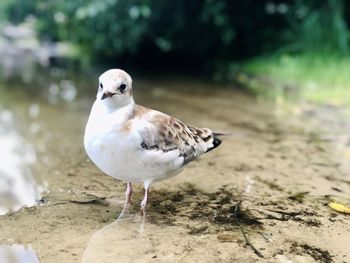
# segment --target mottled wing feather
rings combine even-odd
[[[167,152],[177,150],[179,151],[179,157],[184,157],[183,165],[186,164],[195,159],[202,154],[216,147],[214,140],[214,134],[210,129],[204,128],[199,128],[192,126],[188,126],[176,119],[168,115],[155,111],[151,111],[142,117],[147,123],[147,125],[143,125],[143,129],[141,131],[141,136],[143,140],[142,145],[142,149]]]

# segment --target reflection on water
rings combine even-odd
[[[10,246],[4,245],[0,245],[0,262],[3,263],[39,263],[39,260],[37,255],[30,245],[26,248],[22,245],[14,245]]]
[[[77,95],[77,90],[75,86],[73,81],[64,79],[57,83],[51,83],[49,86],[49,91],[48,100],[50,104],[54,104],[61,100],[69,102],[74,101]]]
[[[19,210],[22,206],[33,206],[41,199],[43,192],[47,190],[46,184],[54,182],[57,188],[62,187],[57,184],[57,177],[65,174],[67,169],[76,165],[76,160],[85,158],[81,150],[82,144],[81,139],[88,112],[87,110],[79,111],[87,105],[91,106],[83,99],[93,97],[87,92],[92,85],[87,79],[82,85],[82,78],[74,70],[69,71],[68,67],[61,68],[57,67],[40,67],[32,61],[31,68],[26,67],[9,71],[6,76],[3,63],[0,63],[0,155],[1,161],[0,166],[0,215]],[[21,60],[17,60],[9,54],[11,63],[23,64]],[[31,76],[25,80],[21,79],[22,73]],[[0,57],[0,61],[6,63],[6,57]],[[76,157],[75,161],[70,159],[69,154]],[[77,88],[84,88],[84,93]],[[78,92],[81,95],[78,102]],[[90,89],[93,94],[95,89]],[[71,146],[74,141],[75,146]],[[63,189],[53,189],[61,191]]]
[[[183,229],[175,226],[170,227],[166,226],[150,224],[143,225],[143,221],[141,215],[133,215],[128,218],[119,219],[104,227],[93,235],[88,244],[85,250],[82,262],[87,263],[103,262],[108,263],[116,262],[117,257],[119,262],[147,262],[156,258],[162,262],[177,262],[187,255],[182,252],[188,242],[194,242],[192,237],[187,240]]]
[[[82,263],[91,263],[102,262],[106,263],[121,262],[226,262],[228,258],[232,259],[232,255],[239,245],[235,242],[219,242],[216,234],[197,235],[189,234],[189,230],[178,224],[158,224],[154,222],[150,223],[146,221],[144,227],[141,215],[134,215],[121,220],[117,220],[101,229],[94,234],[90,240],[85,250]]]
[[[0,143],[1,147],[0,154],[1,163],[0,168],[0,215],[12,211],[16,211],[25,206],[34,206],[40,198],[41,194],[44,190],[44,186],[38,185],[32,173],[31,166],[35,164],[37,156],[33,146],[15,129],[14,117],[12,112],[8,110],[0,110]],[[29,114],[33,117],[37,116],[39,109],[37,105],[32,105],[29,109]],[[29,127],[29,131],[36,132],[39,128],[37,124],[33,123]]]
[[[147,248],[147,242],[142,242],[145,236],[147,237],[149,231],[140,231],[140,229],[143,224],[141,216],[136,215],[130,216],[121,219],[118,219],[112,223],[104,227],[95,233],[90,240],[85,250],[82,262],[84,263],[103,262],[115,262],[116,257],[122,262],[126,262],[135,257],[136,258],[140,256],[136,251],[137,250],[130,249],[130,245],[133,246],[134,241],[137,240],[142,241],[134,245],[138,247],[138,249],[145,250],[145,245]]]

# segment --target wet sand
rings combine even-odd
[[[350,216],[332,211],[327,205],[332,199],[349,205],[350,183],[349,171],[343,167],[335,145],[322,137],[324,131],[305,114],[293,115],[290,111],[278,110],[268,103],[258,102],[253,97],[230,88],[194,82],[186,83],[165,81],[160,83],[142,82],[139,94],[135,85],[136,101],[145,105],[174,115],[185,122],[222,131],[232,131],[233,135],[224,139],[220,147],[188,165],[182,173],[170,179],[153,185],[150,192],[150,200],[144,225],[138,211],[143,192],[141,185],[136,188],[129,216],[121,221],[115,221],[121,210],[124,197],[125,185],[103,174],[94,167],[84,152],[82,142],[84,127],[92,100],[84,98],[69,104],[42,105],[37,121],[43,128],[29,138],[37,152],[38,160],[32,169],[40,181],[46,182],[48,191],[44,193],[38,205],[0,216],[0,244],[30,244],[42,262],[90,262],[350,262]],[[24,98],[16,106],[4,105],[26,121],[25,112],[31,103]],[[191,86],[193,90],[187,92],[184,86]],[[41,144],[45,144],[45,149],[39,149]]]

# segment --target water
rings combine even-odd
[[[34,205],[40,200],[41,196],[45,189],[45,183],[40,181],[33,171],[38,158],[38,151],[30,139],[34,135],[39,131],[40,126],[36,119],[37,118],[39,106],[35,104],[28,106],[28,114],[25,127],[24,129],[24,122],[19,120],[19,114],[14,112],[11,108],[1,105],[0,110],[0,118],[1,122],[0,131],[0,139],[1,149],[0,156],[2,163],[0,170],[0,194],[1,198],[0,209],[0,214],[4,214],[10,211],[17,211],[23,206],[30,206]]]
[[[63,79],[56,83],[47,79],[48,86],[40,87],[36,90],[30,90],[30,84],[12,83],[2,83],[0,89],[0,142],[2,146],[0,156],[4,161],[0,167],[0,194],[1,198],[0,209],[0,214],[18,210],[24,206],[29,207],[39,203],[42,196],[50,191],[48,187],[49,181],[53,179],[55,173],[59,173],[57,167],[67,153],[71,152],[71,148],[67,146],[71,140],[79,140],[85,123],[86,115],[77,113],[78,103],[73,105],[77,92],[72,81]],[[79,139],[74,138],[75,134]],[[68,131],[72,131],[67,135]]]
[[[0,262],[3,263],[39,263],[39,261],[38,257],[36,253],[32,248],[31,246],[25,247],[21,245],[16,245],[8,246],[0,245]]]

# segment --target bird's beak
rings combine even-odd
[[[106,92],[104,93],[103,94],[101,98],[101,100],[103,100],[108,97],[110,98],[111,97],[117,93]]]

